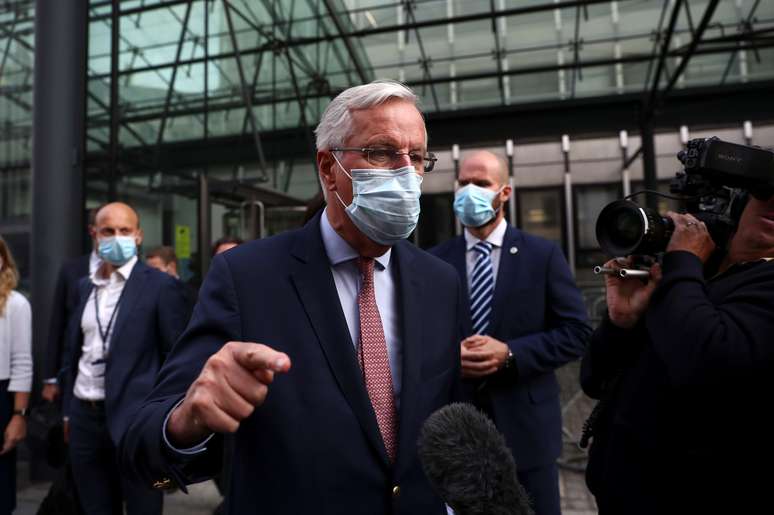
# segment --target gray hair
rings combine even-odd
[[[352,130],[352,120],[351,111],[375,107],[393,99],[398,99],[410,102],[419,109],[417,96],[410,88],[396,81],[379,79],[367,84],[348,88],[334,98],[324,111],[319,124],[315,130],[316,138],[316,146],[318,150],[325,150],[343,145]]]

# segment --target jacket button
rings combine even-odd
[[[165,478],[160,480],[154,481],[154,482],[152,486],[153,489],[166,489],[170,488],[171,484],[171,480],[169,478]]]
[[[393,497],[398,497],[400,494],[400,487],[397,485],[395,485],[392,489],[392,493]]]

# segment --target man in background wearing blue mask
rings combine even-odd
[[[378,81],[345,90],[329,103],[316,130],[319,177],[328,205],[301,229],[244,244],[214,258],[189,325],[161,371],[157,385],[126,434],[121,451],[130,471],[157,487],[201,481],[220,469],[223,433],[235,433],[231,486],[225,508],[230,514],[445,514],[444,506],[424,476],[416,452],[420,426],[431,413],[455,398],[460,375],[458,310],[461,287],[453,267],[405,242],[418,223],[421,176],[431,170],[435,158],[427,152],[426,128],[414,92],[396,82]]]
[[[84,513],[109,515],[121,511],[125,501],[127,515],[162,514],[162,496],[143,485],[130,482],[121,477],[117,461],[116,449],[129,422],[152,387],[161,364],[185,325],[189,311],[186,294],[178,280],[138,262],[137,251],[143,237],[137,214],[129,205],[111,202],[98,210],[94,228],[100,264],[94,272],[80,282],[80,303],[70,321],[60,381],[63,386],[63,406],[70,446],[70,457],[76,486]]]
[[[560,515],[557,461],[561,451],[561,416],[558,384],[553,370],[582,356],[591,331],[582,299],[560,248],[552,242],[525,233],[509,225],[504,218],[504,205],[512,194],[505,161],[490,152],[477,151],[463,161],[459,175],[459,188],[455,194],[454,212],[465,228],[464,234],[434,248],[431,252],[454,266],[462,280],[466,307],[462,322],[465,337],[460,344],[462,373],[467,397],[489,415],[504,435],[517,463],[519,480],[531,496],[536,515]]]

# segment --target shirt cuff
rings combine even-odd
[[[207,443],[211,440],[215,433],[212,433],[202,442],[189,448],[181,449],[174,446],[170,443],[167,437],[167,425],[172,412],[182,403],[184,399],[181,399],[167,414],[163,423],[162,434],[164,442],[168,449],[175,453],[189,456],[204,453],[207,449]]]
[[[43,380],[43,383],[47,385],[50,384],[58,385],[58,379],[55,377],[51,377],[53,378],[48,378]]]

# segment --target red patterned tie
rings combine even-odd
[[[360,319],[360,344],[358,348],[358,358],[364,377],[366,388],[376,415],[377,422],[390,460],[394,463],[397,446],[397,418],[393,390],[393,386],[384,332],[375,297],[374,282],[374,262],[372,258],[360,257],[357,261],[363,280],[358,300]]]

